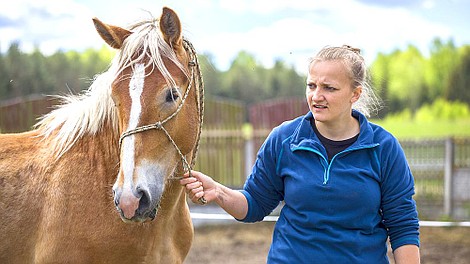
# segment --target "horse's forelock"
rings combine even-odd
[[[126,68],[131,67],[148,59],[146,67],[155,67],[163,76],[168,84],[172,86],[176,86],[175,82],[163,61],[163,58],[166,58],[173,62],[187,77],[189,73],[181,63],[172,47],[165,41],[157,24],[158,20],[152,18],[132,25],[129,29],[133,32],[124,42],[123,47],[118,54],[116,62],[118,69],[117,74],[119,74]]]

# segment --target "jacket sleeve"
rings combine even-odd
[[[274,129],[271,133],[261,147],[257,155],[257,158],[251,173],[244,185],[244,189],[241,192],[246,196],[248,203],[248,211],[246,217],[239,221],[248,222],[254,222],[263,220],[264,217],[270,214],[283,199],[283,190],[284,188],[282,179],[276,174],[276,165],[278,161],[281,144],[277,144],[279,140],[275,138],[278,130]]]
[[[416,204],[412,197],[414,194],[414,180],[402,148],[396,139],[392,137],[382,145],[381,171],[382,175],[381,190],[382,202],[381,207],[383,215],[383,222],[388,232],[392,249],[394,250],[401,246],[410,244],[419,246],[419,222],[416,208]]]

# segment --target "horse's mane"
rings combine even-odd
[[[130,26],[129,30],[133,32],[124,42],[122,47],[116,55],[107,71],[101,74],[96,75],[94,81],[86,91],[78,95],[57,96],[64,101],[55,109],[42,117],[35,127],[44,139],[50,139],[57,159],[66,152],[83,136],[87,134],[97,134],[106,122],[111,122],[113,131],[118,131],[117,113],[111,95],[111,84],[117,78],[131,78],[120,74],[128,67],[133,67],[137,63],[141,63],[146,58],[151,58],[146,65],[160,71],[169,85],[176,86],[175,82],[163,62],[163,57],[170,59],[189,77],[189,74],[178,60],[174,50],[164,40],[159,29],[158,20],[153,17]]]

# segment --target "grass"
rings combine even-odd
[[[383,120],[373,119],[372,122],[381,126],[390,132],[399,139],[413,139],[434,138],[457,137],[470,137],[470,118],[464,118],[455,120],[429,121],[401,120],[395,118],[391,119],[387,118]]]

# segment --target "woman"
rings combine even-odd
[[[180,180],[194,203],[202,196],[209,202],[215,202],[236,219],[246,222],[260,221],[274,209],[281,200],[285,202],[274,230],[272,243],[268,257],[268,263],[388,263],[386,242],[389,237],[396,263],[419,263],[419,227],[415,203],[412,198],[414,191],[414,181],[403,152],[397,140],[381,127],[368,122],[366,116],[379,103],[367,83],[366,65],[358,49],[344,46],[323,48],[310,62],[306,90],[306,97],[310,112],[306,115],[284,123],[272,131],[259,151],[253,170],[242,191],[232,190],[200,172],[193,172],[191,176]]]

